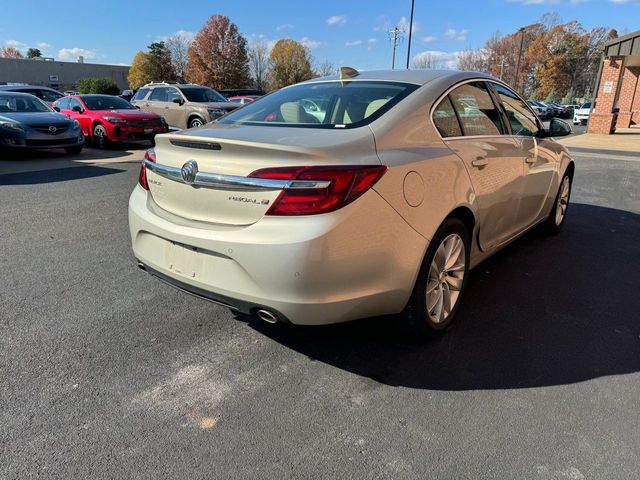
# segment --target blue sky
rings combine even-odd
[[[24,51],[29,47],[39,47],[47,56],[74,61],[79,54],[84,54],[86,61],[98,63],[129,64],[136,51],[143,49],[151,42],[179,31],[196,32],[211,14],[220,13],[229,16],[249,40],[271,42],[284,37],[296,39],[306,44],[317,62],[328,60],[337,65],[347,65],[362,69],[390,68],[392,48],[386,31],[396,25],[401,26],[407,23],[411,0],[280,0],[271,2],[248,0],[195,0],[166,2],[159,0],[118,0],[83,2],[67,0],[49,1],[23,0],[4,3],[0,20],[0,46],[14,46]],[[598,26],[614,27],[621,31],[640,30],[640,0],[453,0],[446,2],[431,0],[416,0],[414,39],[412,45],[412,55],[427,51],[453,64],[456,52],[481,46],[494,31],[507,33],[536,20],[548,12],[557,13],[564,21],[578,20],[587,28]],[[405,65],[407,39],[399,46],[397,63]]]

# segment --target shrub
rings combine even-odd
[[[101,94],[116,95],[120,94],[120,90],[116,84],[111,80],[107,78],[85,78],[78,81],[77,86],[80,93],[85,94]]]

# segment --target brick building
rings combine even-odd
[[[603,59],[598,80],[595,106],[591,112],[588,129],[590,133],[610,134],[615,133],[616,128],[628,128],[632,126],[640,126],[640,31],[609,41],[605,46]]]

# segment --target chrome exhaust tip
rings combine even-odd
[[[274,324],[278,323],[279,319],[278,319],[277,315],[267,310],[261,309],[256,312],[258,318],[270,324]]]

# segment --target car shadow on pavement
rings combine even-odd
[[[97,177],[125,172],[126,170],[90,165],[58,168],[54,168],[43,170],[22,172],[14,173],[0,174],[0,186],[13,185],[32,185],[50,183]]]
[[[447,332],[439,338],[425,342],[411,341],[399,326],[397,317],[373,318],[335,326],[315,327],[272,326],[252,319],[250,325],[272,339],[311,358],[388,385],[440,390],[509,389],[568,384],[604,376],[640,372],[640,214],[583,204],[573,204],[561,235],[548,236],[535,229],[472,271],[465,298],[457,320]]]

